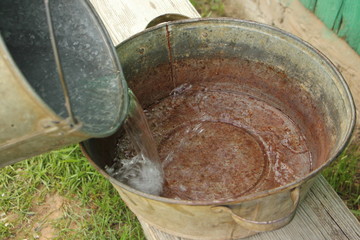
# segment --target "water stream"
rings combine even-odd
[[[129,97],[130,101],[129,106],[128,115],[123,125],[126,135],[118,145],[117,158],[113,166],[109,167],[106,167],[106,171],[113,177],[122,182],[142,192],[143,192],[155,195],[161,195],[163,188],[164,176],[163,171],[155,142],[151,133],[142,108],[134,94],[129,90]],[[131,144],[133,148],[130,152],[123,148],[128,147]]]

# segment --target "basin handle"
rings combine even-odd
[[[291,198],[293,202],[293,206],[290,213],[286,216],[282,218],[274,220],[268,221],[260,221],[250,220],[242,217],[233,212],[231,208],[228,206],[217,206],[213,208],[217,211],[224,211],[230,213],[235,222],[244,228],[253,231],[259,232],[270,231],[278,229],[290,223],[294,216],[295,216],[296,210],[299,204],[300,194],[300,192],[299,187],[295,187],[297,188],[292,189],[290,193]]]
[[[185,19],[190,19],[187,16],[175,13],[167,13],[169,14],[164,14],[157,17],[153,19],[147,24],[146,29],[157,25],[161,23],[172,21],[182,20]]]

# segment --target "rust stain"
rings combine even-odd
[[[166,23],[166,37],[167,41],[168,53],[170,69],[171,73],[170,74],[171,80],[173,84],[174,89],[176,86],[174,75],[174,71],[173,60],[171,44],[171,39],[170,41],[171,36],[168,23],[167,25]]]

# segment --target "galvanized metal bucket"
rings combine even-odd
[[[118,129],[126,115],[127,103],[127,88],[114,47],[104,27],[88,1],[51,1],[46,5],[47,1],[23,1],[3,0],[0,4],[0,93],[1,97],[0,116],[0,167],[17,162],[23,159],[92,137],[102,137],[110,135]]]
[[[154,27],[138,34],[119,45],[117,50],[128,84],[145,108],[169,95],[171,90],[188,81],[201,81],[206,82],[209,78],[219,82],[222,78],[234,79],[234,87],[248,83],[237,80],[242,73],[237,70],[237,62],[253,62],[267,65],[271,69],[275,69],[279,74],[272,79],[243,87],[250,90],[255,89],[260,90],[258,97],[267,97],[275,102],[284,103],[288,108],[288,112],[298,124],[302,126],[306,136],[312,143],[311,152],[313,159],[313,165],[310,172],[305,176],[292,182],[276,188],[241,196],[237,198],[218,201],[193,201],[171,199],[147,194],[135,190],[110,177],[104,170],[105,165],[111,166],[114,158],[117,140],[122,134],[121,129],[108,138],[86,140],[81,144],[85,154],[93,165],[112,183],[131,210],[142,220],[166,232],[179,236],[197,239],[235,239],[249,236],[258,232],[275,230],[288,224],[292,219],[299,203],[305,196],[313,181],[320,171],[338,156],[348,142],[354,126],[355,118],[355,108],[350,92],[343,78],[328,59],[304,41],[279,29],[258,23],[232,19],[194,19],[173,22]],[[297,85],[305,95],[301,95],[288,86]],[[230,62],[235,67],[229,68],[223,62]],[[254,67],[252,75],[260,75]]]

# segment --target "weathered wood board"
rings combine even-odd
[[[158,16],[170,13],[178,13],[192,18],[201,17],[188,0],[134,0],[90,0],[90,1],[103,21],[105,26],[106,27],[115,46],[124,40],[135,34],[144,30],[149,22]]]

